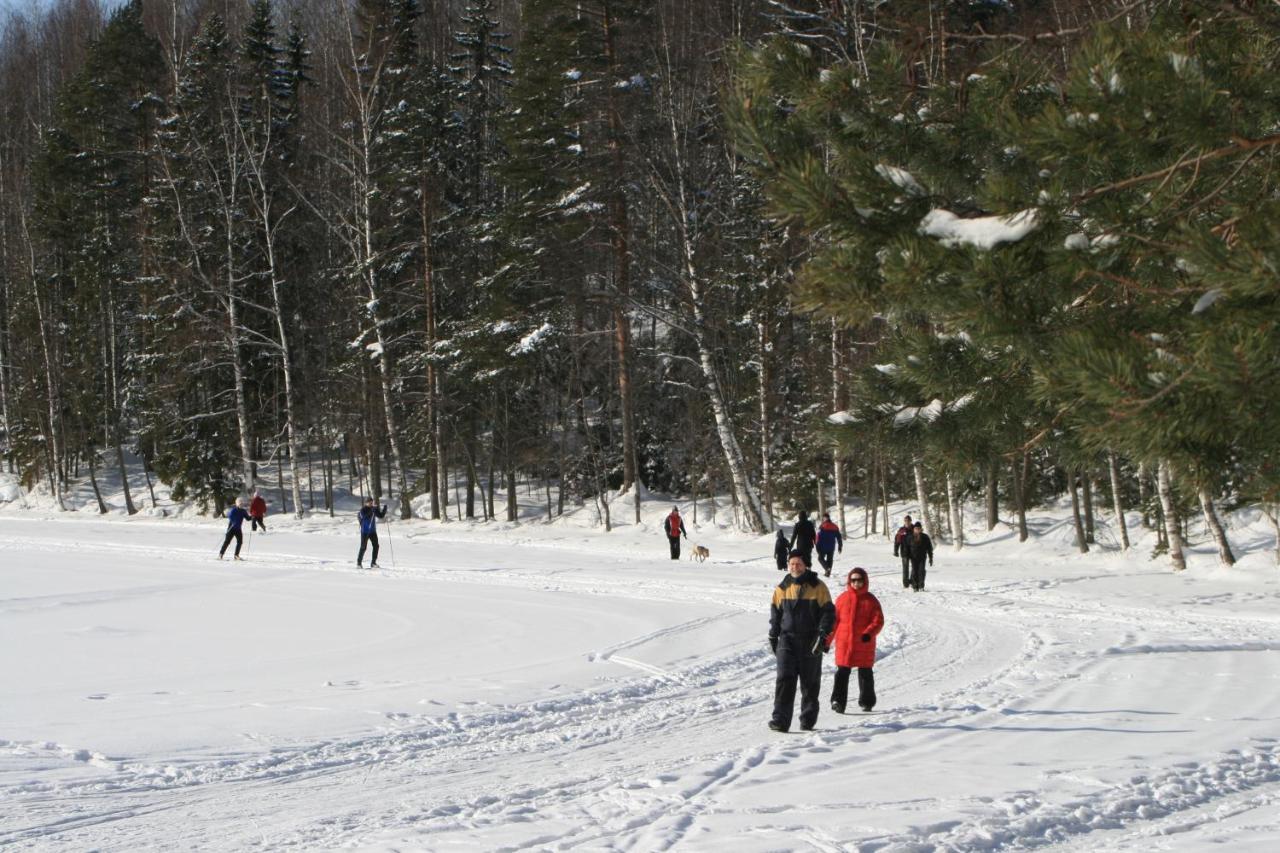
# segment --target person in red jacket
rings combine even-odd
[[[838,713],[844,713],[847,699],[849,680],[852,668],[858,668],[858,703],[863,711],[870,711],[876,703],[873,669],[876,653],[876,637],[885,624],[879,600],[868,591],[868,576],[866,570],[856,566],[848,573],[846,589],[835,602],[836,624],[828,640],[834,650],[837,669],[831,696],[831,708]]]
[[[251,520],[251,532],[260,528],[265,534],[266,529],[264,520],[267,509],[267,504],[260,492],[256,491],[249,507],[249,516]]]

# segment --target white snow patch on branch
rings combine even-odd
[[[1001,243],[1020,241],[1038,226],[1038,214],[1033,208],[1005,216],[992,216],[962,219],[947,210],[933,209],[923,218],[919,227],[919,233],[939,239],[945,246],[970,245],[980,249],[989,250]]]
[[[877,174],[913,196],[922,197],[928,194],[924,187],[914,177],[911,173],[899,167],[881,163],[874,168]]]
[[[851,425],[859,422],[859,419],[846,410],[831,413],[827,418],[828,423],[839,426]]]
[[[1219,289],[1211,289],[1202,295],[1198,300],[1192,309],[1192,314],[1197,315],[1205,311],[1225,295],[1223,291]]]
[[[509,354],[515,356],[529,353],[537,347],[538,343],[555,329],[550,323],[544,323],[543,325],[526,336],[508,350]]]

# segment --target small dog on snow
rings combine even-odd
[[[709,558],[710,552],[707,547],[700,545],[695,545],[692,550],[690,558],[702,562]]]

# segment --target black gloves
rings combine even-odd
[[[774,637],[770,637],[768,641],[772,652],[776,655],[778,643],[778,638]]]
[[[871,640],[871,635],[865,633],[861,635],[861,642],[865,643],[869,643]]]

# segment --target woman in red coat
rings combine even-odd
[[[850,673],[855,666],[858,670],[858,705],[865,711],[870,711],[876,703],[873,672],[876,645],[874,640],[884,625],[883,613],[877,598],[868,591],[868,578],[866,570],[856,566],[847,576],[847,590],[835,601],[836,625],[828,639],[834,648],[837,668],[831,698],[831,706],[834,711],[843,713],[846,705]]]

